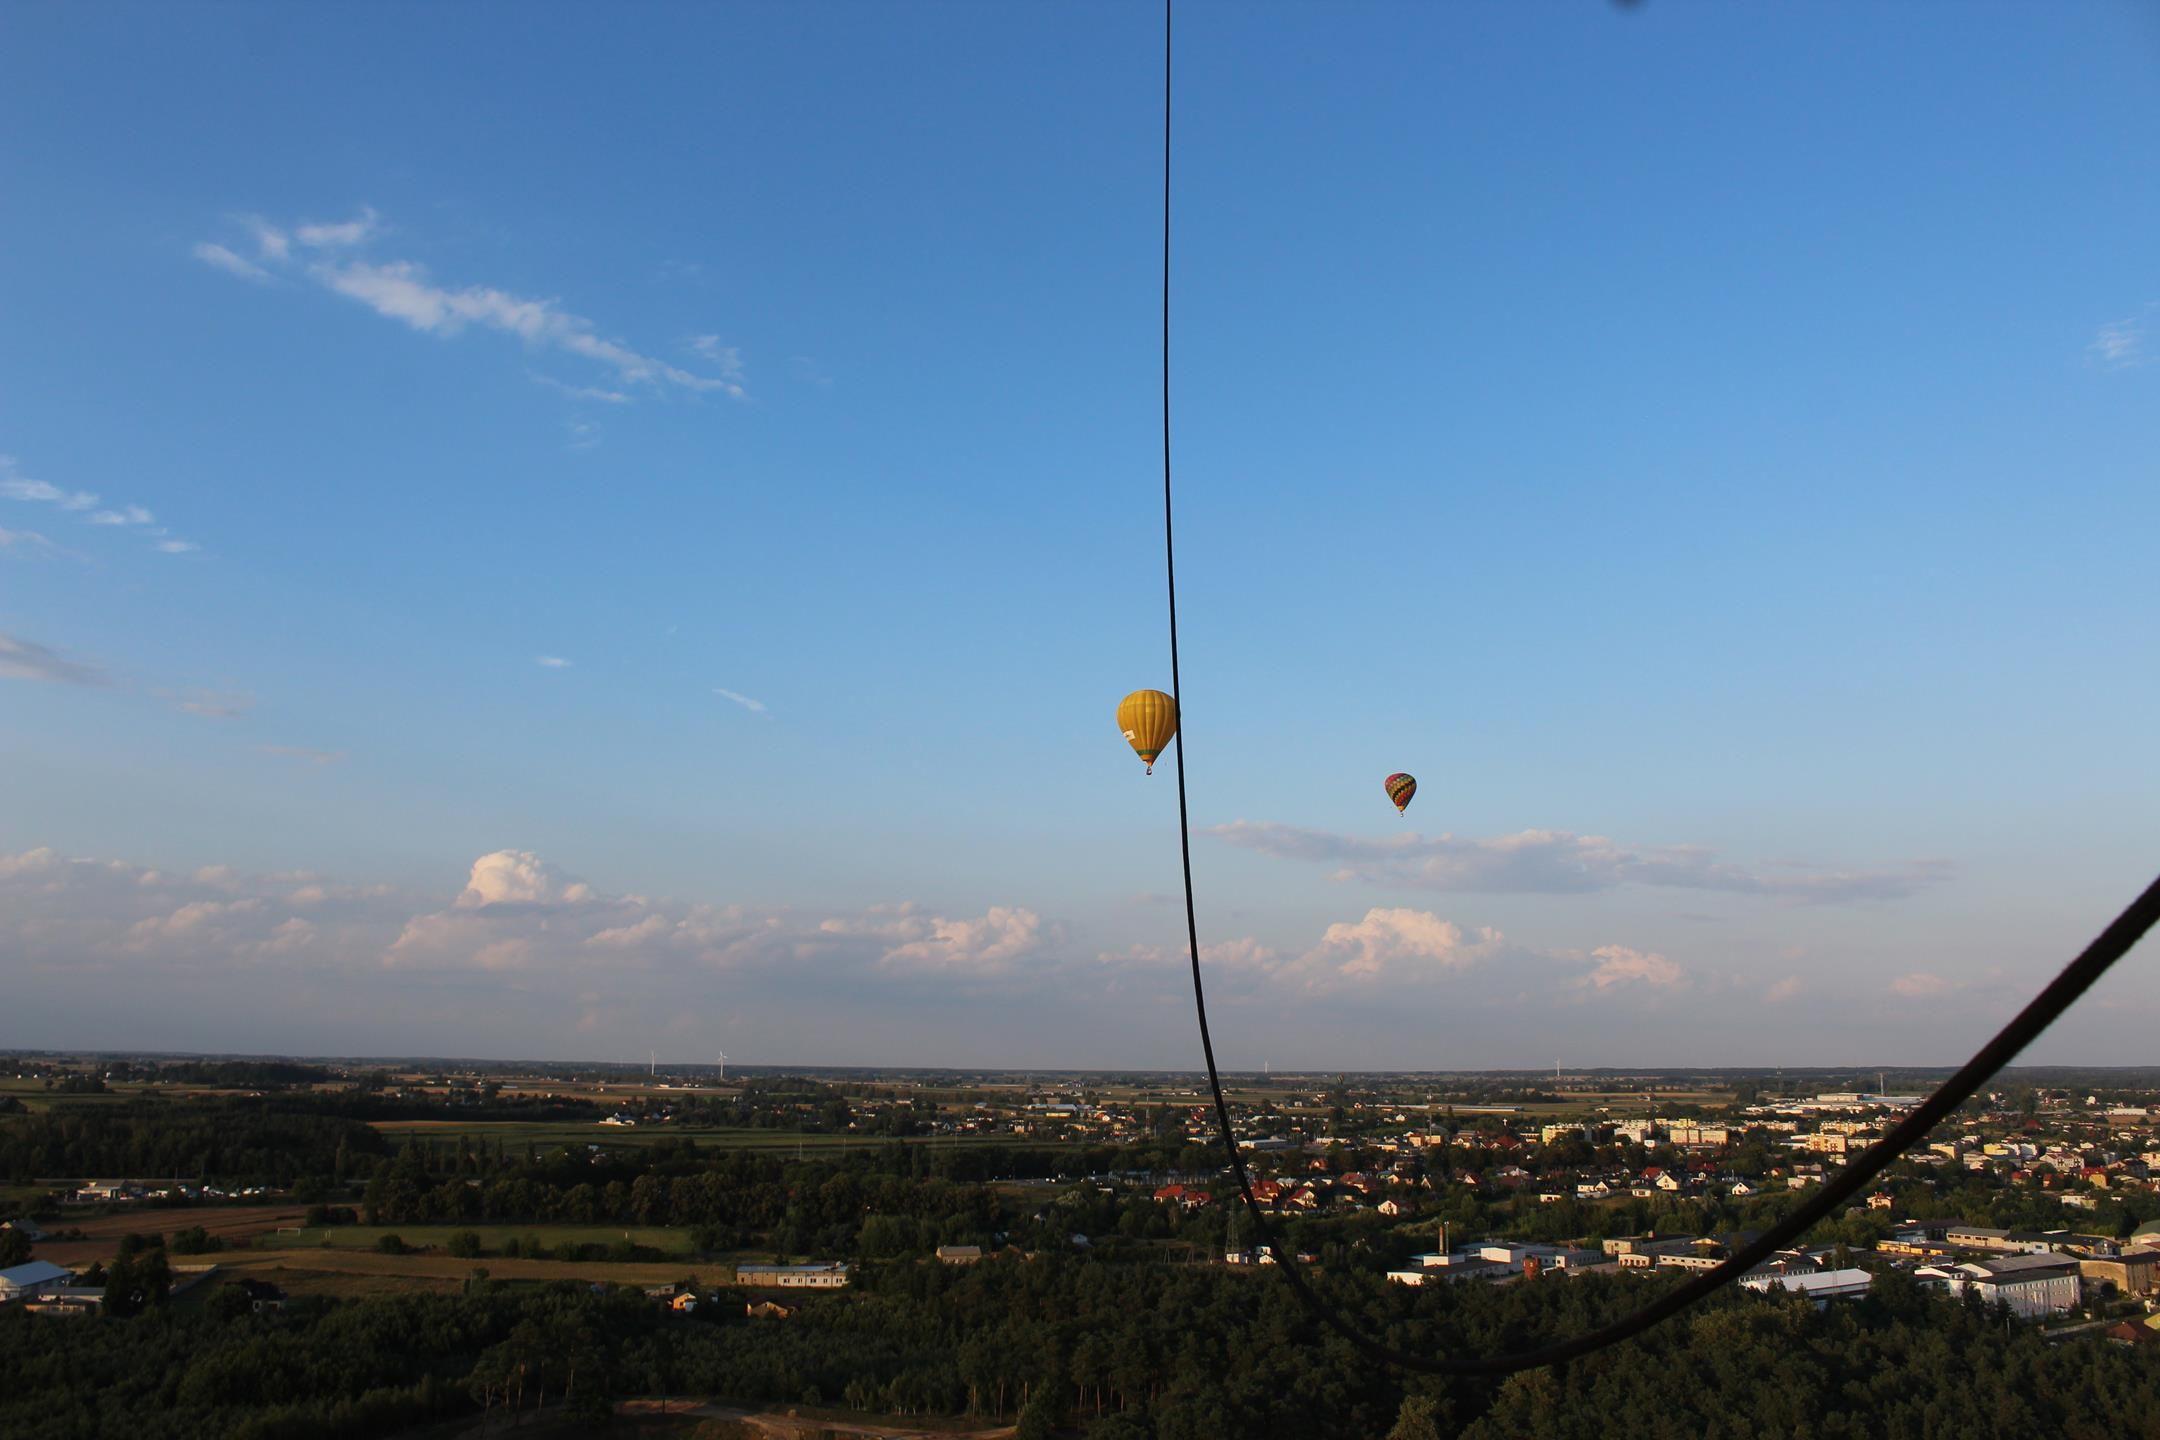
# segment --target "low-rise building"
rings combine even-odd
[[[2074,1309],[2081,1298],[2078,1262],[2050,1255],[2012,1255],[1997,1259],[1920,1267],[1915,1273],[1919,1278],[1939,1284],[1953,1295],[1976,1294],[1986,1301],[2004,1303],[2021,1318],[2036,1319]]]
[[[0,1302],[12,1301],[59,1288],[73,1278],[72,1273],[63,1267],[44,1261],[31,1261],[20,1265],[0,1270]]]
[[[736,1285],[754,1288],[798,1288],[831,1289],[844,1288],[848,1283],[850,1268],[846,1262],[813,1262],[793,1265],[763,1265],[745,1264],[736,1266]]]
[[[1821,1308],[1834,1299],[1864,1296],[1872,1285],[1873,1277],[1868,1271],[1856,1268],[1817,1270],[1784,1274],[1750,1274],[1738,1283],[1759,1293],[1781,1291],[1803,1295]]]

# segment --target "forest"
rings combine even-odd
[[[459,1294],[294,1302],[281,1312],[254,1313],[234,1286],[190,1308],[152,1300],[134,1317],[63,1322],[0,1311],[0,1350],[11,1362],[0,1400],[0,1432],[60,1440],[389,1436],[428,1420],[557,1406],[600,1423],[624,1397],[693,1394],[750,1403],[837,1405],[885,1414],[1005,1417],[1025,1440],[1060,1434],[1115,1440],[1217,1440],[1224,1435],[1386,1437],[1390,1440],[1603,1440],[1606,1436],[1938,1440],[1948,1437],[2160,1437],[2160,1367],[2151,1350],[2097,1342],[2050,1344],[2030,1328],[1886,1275],[1871,1298],[1819,1311],[1798,1300],[1732,1294],[1629,1344],[1567,1366],[1490,1382],[1406,1377],[1376,1366],[1312,1323],[1273,1275],[1048,1256],[959,1269],[904,1263],[867,1266],[855,1291],[809,1299],[788,1319],[745,1319],[739,1296],[675,1317],[633,1289],[511,1288],[477,1277]],[[1423,1291],[1336,1282],[1333,1298],[1392,1343],[1422,1354],[1481,1354],[1578,1331],[1640,1302],[1645,1282],[1593,1277]]]

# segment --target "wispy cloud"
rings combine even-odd
[[[277,757],[301,761],[320,767],[337,764],[346,759],[349,752],[342,750],[330,751],[306,747],[279,745],[263,745],[258,747],[261,753]]]
[[[543,668],[554,669],[570,668],[573,662],[563,657],[548,655],[540,655],[535,657],[535,663]]]
[[[1799,995],[1804,987],[1801,978],[1797,976],[1787,976],[1773,983],[1764,994],[1764,1002],[1768,1004],[1779,1004],[1790,1000]]]
[[[2143,364],[2146,358],[2144,347],[2145,334],[2143,316],[2132,316],[2102,325],[2087,350],[2101,364],[2108,368],[2125,368]]]
[[[1489,839],[1404,835],[1373,839],[1275,823],[1238,821],[1206,831],[1227,843],[1281,858],[1334,865],[1336,878],[1446,892],[1567,894],[1596,892],[1631,884],[1760,895],[1807,903],[1899,899],[1948,878],[1949,868],[1941,862],[1917,861],[1886,868],[1819,870],[1793,865],[1746,868],[1723,860],[1699,846],[1640,846],[1564,831],[1531,830]]]
[[[761,701],[721,687],[712,687],[714,693],[755,714],[769,715],[768,707]]]
[[[0,631],[0,677],[85,686],[100,686],[107,683],[105,674],[94,666],[71,660],[43,645]]]
[[[545,375],[535,374],[531,377],[536,383],[573,399],[616,405],[630,404],[633,397],[624,392],[591,386],[572,385]]]
[[[1914,999],[1937,998],[1948,994],[1959,987],[1953,982],[1939,975],[1926,972],[1912,972],[1899,977],[1890,984],[1890,991],[1901,998]]]
[[[207,718],[220,719],[235,718],[255,708],[256,696],[245,692],[225,692],[196,688],[177,691],[162,690],[155,692],[158,697],[182,712]]]
[[[209,244],[196,247],[196,259],[250,279],[292,272],[420,332],[450,338],[470,327],[514,336],[531,349],[557,351],[611,369],[620,384],[745,398],[740,355],[712,338],[714,350],[693,349],[721,368],[718,376],[689,371],[600,334],[593,322],[564,308],[556,299],[526,297],[488,285],[445,286],[432,281],[425,267],[408,259],[375,260],[355,255],[380,234],[379,216],[365,208],[358,219],[336,223],[305,222],[288,230],[258,219],[243,220],[257,238],[260,263],[248,262],[226,247]]]
[[[0,498],[51,505],[68,512],[95,511],[87,517],[90,524],[107,527],[147,527],[146,534],[156,539],[156,548],[167,553],[181,553],[198,549],[193,542],[170,537],[169,529],[154,526],[154,515],[147,508],[130,504],[98,509],[100,498],[96,493],[68,489],[22,474],[18,463],[12,456],[0,455]]]
[[[745,377],[744,363],[739,348],[724,344],[720,336],[707,334],[691,337],[687,343],[693,351],[718,368],[722,377],[739,385]]]
[[[0,455],[0,497],[26,502],[50,504],[67,511],[85,511],[97,505],[99,497],[94,493],[69,490],[20,474],[18,462],[12,456]]]
[[[59,549],[49,538],[38,532],[0,527],[0,550],[22,548],[43,551],[52,551]]]
[[[205,242],[194,246],[192,252],[194,258],[226,273],[253,282],[266,284],[273,283],[275,278],[268,270],[248,260],[224,245]]]
[[[344,248],[362,245],[374,236],[378,228],[379,216],[372,207],[363,206],[359,215],[350,221],[332,223],[316,222],[300,223],[292,233],[302,244],[317,248]]]

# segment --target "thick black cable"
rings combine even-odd
[[[1188,729],[1180,682],[1172,510],[1170,398],[1171,116],[1172,0],[1164,0],[1164,69],[1162,296],[1162,430],[1164,521],[1172,693],[1177,721],[1177,780],[1182,875],[1195,1008],[1220,1136],[1244,1202],[1263,1243],[1301,1301],[1313,1315],[1375,1361],[1419,1372],[1468,1376],[1497,1376],[1579,1358],[1632,1338],[1699,1302],[1791,1245],[1957,1109],[2066,1010],[2160,920],[2159,877],[1978,1053],[1899,1124],[1820,1187],[1812,1198],[1736,1254],[1612,1324],[1551,1345],[1501,1356],[1433,1358],[1412,1355],[1366,1336],[1317,1295],[1257,1200],[1236,1141],[1212,1044],[1199,957],[1184,750]]]

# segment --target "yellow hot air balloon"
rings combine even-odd
[[[1174,697],[1156,690],[1144,689],[1130,693],[1120,703],[1117,710],[1117,723],[1124,737],[1147,766],[1148,773],[1152,774],[1152,765],[1177,732],[1178,710]]]

